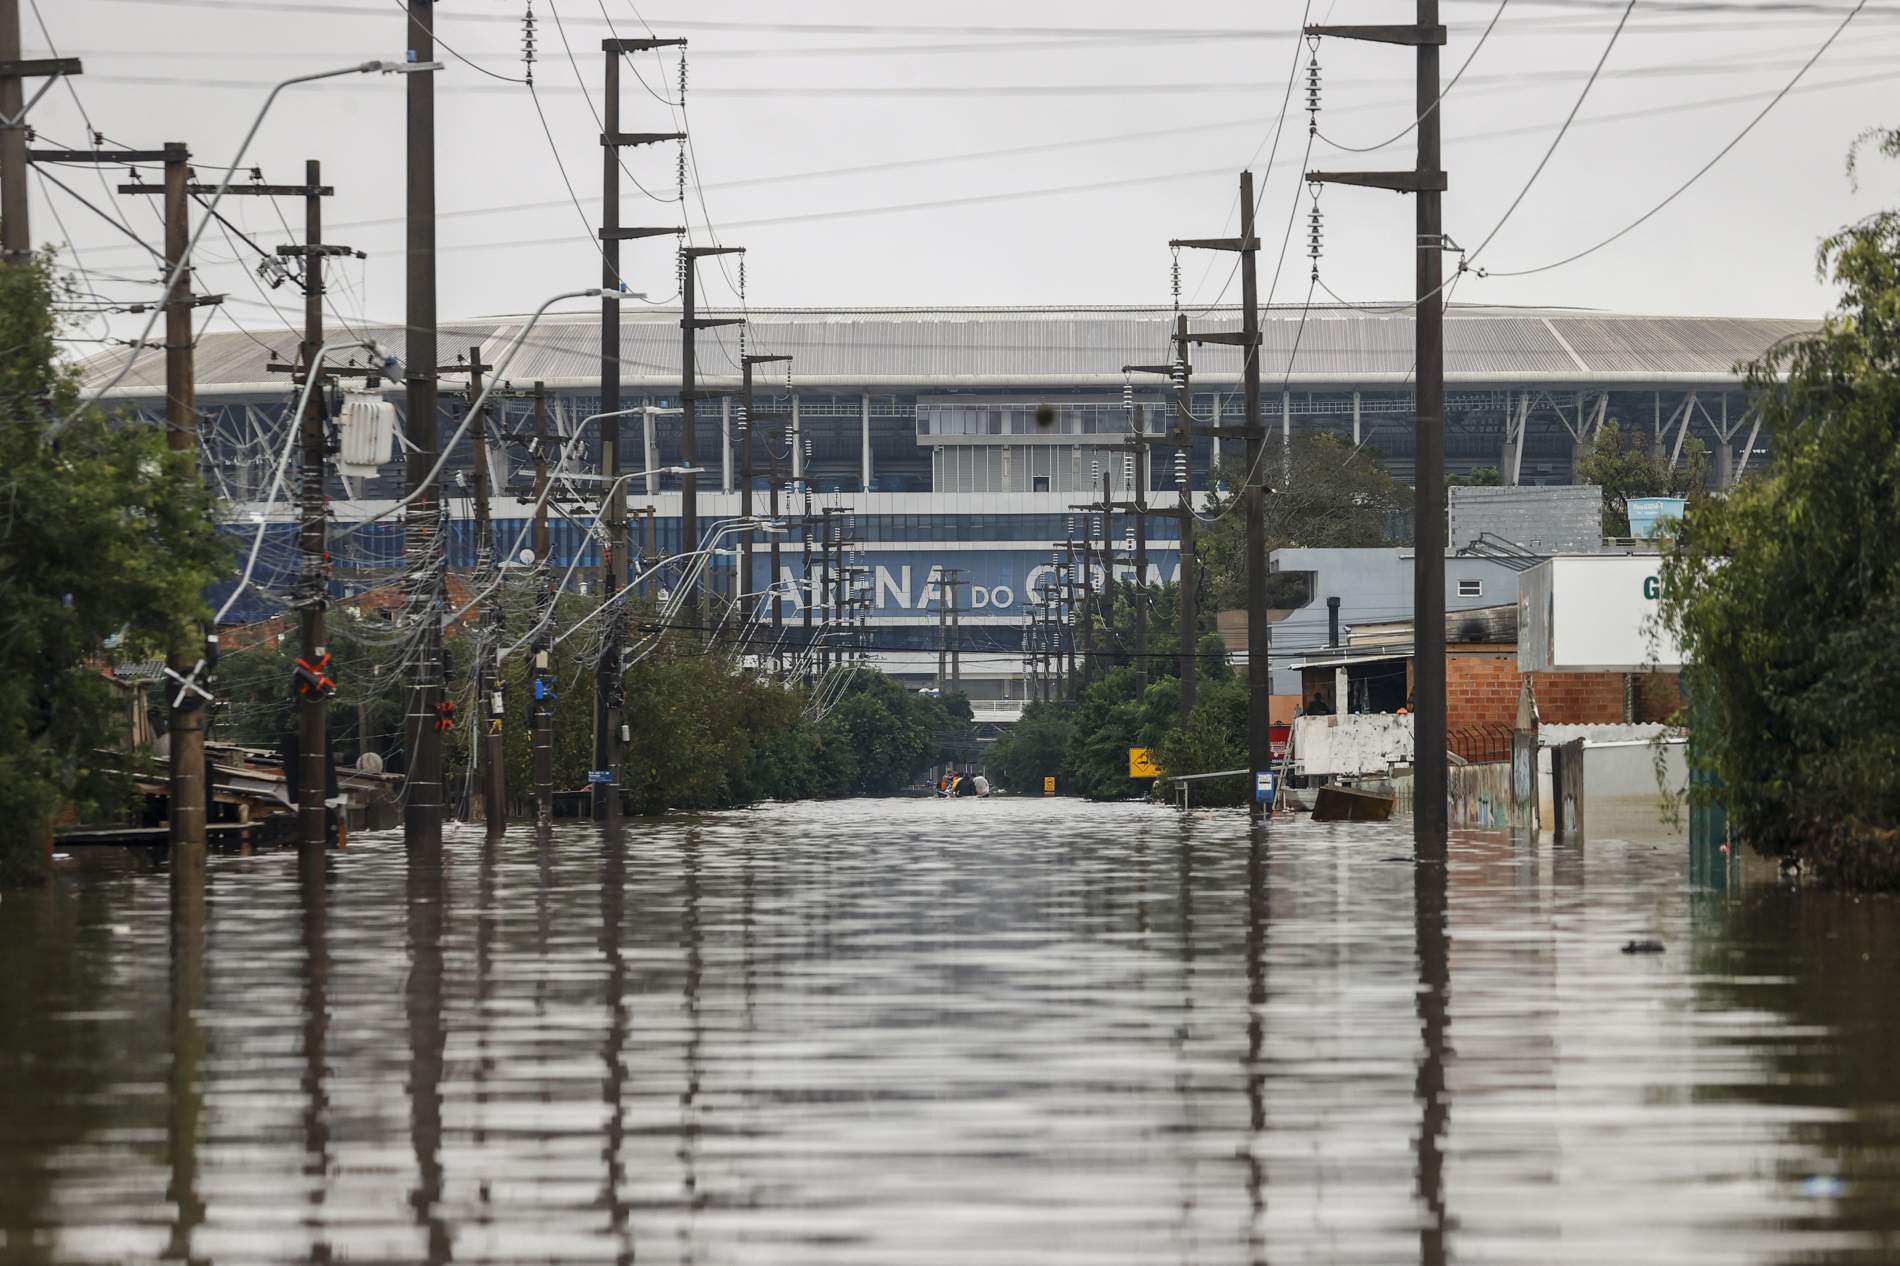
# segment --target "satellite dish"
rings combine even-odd
[[[384,770],[384,762],[382,757],[374,752],[363,752],[358,758],[354,767],[360,772],[368,774],[381,774]]]
[[[520,562],[524,565],[533,565],[536,560],[536,556],[535,551],[531,548],[523,548],[519,553],[518,557]]]

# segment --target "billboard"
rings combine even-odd
[[[962,615],[1019,618],[1039,586],[1057,583],[1049,550],[953,550],[922,548],[872,551],[847,559],[849,565],[868,567],[873,601],[869,614],[874,618],[927,614],[934,617],[947,596],[939,580],[939,568],[961,569],[958,603]],[[803,558],[798,548],[781,550],[781,580],[786,584],[786,608],[796,612],[806,597],[802,580]],[[1178,549],[1149,549],[1147,582],[1156,586],[1177,582],[1179,569]],[[770,564],[765,550],[755,553],[756,576],[748,591],[763,589]],[[1118,581],[1131,582],[1136,578],[1133,564],[1118,553],[1115,574]],[[1098,565],[1093,570],[1094,584],[1101,585],[1105,573]],[[814,556],[813,574],[822,576],[821,565]]]
[[[1660,555],[1563,555],[1533,566],[1520,578],[1518,659],[1520,671],[1678,671],[1682,662],[1681,647],[1660,621]]]

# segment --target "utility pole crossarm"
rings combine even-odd
[[[1193,334],[1188,337],[1191,342],[1202,344],[1214,344],[1238,346],[1257,346],[1262,342],[1262,336],[1259,332],[1233,331],[1213,331]]]
[[[1446,26],[1429,24],[1392,24],[1388,25],[1308,25],[1302,31],[1307,37],[1327,37],[1410,46],[1443,45],[1447,43],[1448,32]]]
[[[745,318],[694,318],[689,322],[682,320],[682,328],[689,328],[697,330],[745,324]]]
[[[31,149],[26,152],[30,162],[73,163],[92,163],[112,165],[163,161],[167,156],[165,150],[93,150]],[[151,192],[163,192],[163,186],[153,186]]]
[[[1173,374],[1174,366],[1165,365],[1125,365],[1121,366],[1123,374],[1140,373],[1167,376]]]
[[[601,142],[602,146],[621,147],[629,147],[683,140],[687,134],[679,132],[615,132],[601,134]]]
[[[601,51],[608,53],[617,53],[622,54],[654,50],[663,47],[685,47],[688,41],[684,38],[640,38],[630,39],[610,38],[601,40]]]
[[[313,243],[309,244],[279,244],[274,249],[274,253],[281,257],[310,256],[352,256],[357,254],[354,248],[338,245]]]
[[[1260,247],[1260,239],[1256,236],[1252,237],[1193,239],[1171,239],[1168,245],[1172,248],[1205,249],[1227,251],[1257,251]]]
[[[335,190],[330,186],[312,187],[308,185],[248,184],[234,184],[224,191],[224,196],[261,196],[284,197],[332,196]],[[163,194],[164,186],[138,183],[129,183],[117,186],[117,192],[124,194]],[[219,193],[220,185],[194,182],[186,186],[186,192],[193,196],[213,196]]]
[[[1351,185],[1384,189],[1402,193],[1445,192],[1448,187],[1447,175],[1443,170],[1429,171],[1412,170],[1379,172],[1335,172],[1311,171],[1306,173],[1306,180],[1310,183]]]
[[[599,236],[601,241],[614,241],[631,240],[670,235],[682,235],[685,230],[681,227],[612,227],[599,229]]]
[[[711,256],[745,253],[746,248],[735,246],[687,246],[682,253],[689,259],[695,259]]]
[[[754,364],[777,362],[790,362],[794,357],[790,354],[747,354],[743,359],[745,363]],[[782,421],[784,418],[759,416],[752,419],[756,421]]]

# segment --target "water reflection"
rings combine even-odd
[[[1249,826],[1244,816],[1058,802],[915,802],[812,806],[484,837],[479,825],[426,853],[374,836],[329,859],[214,859],[198,900],[176,907],[164,875],[68,880],[0,906],[0,1262],[536,1261],[857,1264],[1033,1262],[1890,1261],[1900,1257],[1900,1116],[1890,1070],[1900,1024],[1883,1004],[1900,972],[1896,906],[1739,886],[1700,896],[1673,851],[1605,842],[1559,849],[1493,835],[1458,838],[1444,864],[1412,865],[1404,827]],[[1660,958],[1619,954],[1634,935],[1667,942]]]

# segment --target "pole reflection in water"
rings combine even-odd
[[[1582,850],[1461,835],[1451,866],[1414,862],[1405,825],[1274,823],[1270,843],[1236,813],[1000,799],[853,802],[630,821],[616,834],[579,822],[484,843],[480,825],[452,831],[438,853],[370,833],[314,871],[285,853],[211,862],[211,900],[171,905],[164,875],[63,876],[51,890],[0,901],[0,1266],[174,1260],[245,1266],[330,1260],[865,1266],[1456,1261],[1862,1265],[1900,1260],[1900,1123],[1892,1074],[1900,948],[1893,903],[1753,887],[1746,873],[1716,901],[1695,893],[1680,852],[1593,838]],[[1664,955],[1622,955],[1633,937],[1662,940]]]
[[[602,860],[599,881],[601,924],[598,944],[606,965],[605,982],[606,1033],[601,1052],[604,1073],[601,1084],[605,1110],[602,1153],[606,1176],[601,1194],[617,1263],[631,1263],[635,1256],[630,1204],[625,1197],[626,1077],[629,1008],[627,1000],[627,968],[621,942],[626,880],[626,845],[624,825],[616,817],[600,827]]]
[[[168,1242],[162,1255],[168,1260],[193,1261],[193,1236],[205,1221],[206,1205],[199,1189],[199,1144],[204,1102],[205,1037],[200,1016],[207,1002],[207,933],[208,897],[204,867],[187,865],[174,872],[171,888],[171,987],[170,991],[171,1063],[168,1085],[167,1143],[171,1174],[165,1196],[173,1211]]]
[[[322,849],[302,851],[297,862],[304,951],[302,1070],[304,1175],[308,1184],[305,1224],[311,1236],[310,1260],[324,1264],[332,1260],[325,1205],[331,1171],[331,1112],[328,1083],[329,992],[330,960],[328,941],[328,858]]]
[[[1423,1266],[1443,1266],[1447,1259],[1447,1208],[1444,1175],[1444,1140],[1450,1117],[1445,1072],[1447,1049],[1449,975],[1448,914],[1448,863],[1442,857],[1436,860],[1419,859],[1414,865],[1415,932],[1418,979],[1416,1002],[1422,1047],[1415,1086],[1420,1118],[1415,1141],[1417,1152],[1417,1190],[1423,1217],[1419,1231],[1418,1258]]]
[[[444,1192],[442,1090],[446,1033],[443,1017],[444,998],[443,939],[447,917],[446,850],[442,844],[425,842],[408,846],[406,871],[408,978],[406,993],[409,1060],[410,1141],[416,1164],[416,1180],[409,1197],[415,1226],[422,1231],[425,1259],[431,1264],[447,1262],[451,1256],[451,1233],[441,1211]]]
[[[1261,1153],[1265,1143],[1266,1126],[1264,1041],[1267,1003],[1266,966],[1266,937],[1269,914],[1266,861],[1267,829],[1265,822],[1249,823],[1247,843],[1247,913],[1245,947],[1247,994],[1245,1085],[1248,1107],[1249,1134],[1245,1154],[1249,1211],[1247,1250],[1250,1263],[1265,1263],[1267,1248],[1265,1234],[1266,1207],[1265,1168]]]

